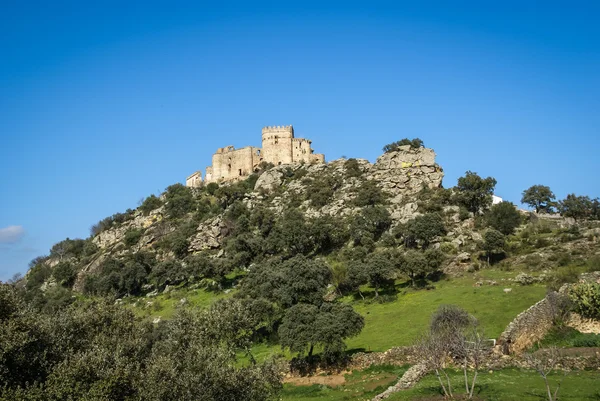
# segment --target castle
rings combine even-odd
[[[311,145],[312,141],[302,138],[295,138],[293,125],[283,126],[263,127],[262,132],[262,148],[249,146],[244,148],[236,149],[232,146],[228,146],[218,149],[212,157],[212,165],[206,168],[206,175],[203,181],[201,171],[196,171],[186,179],[186,187],[199,187],[203,184],[242,180],[246,178],[251,174],[258,171],[262,163],[277,165],[296,163],[325,163],[324,154],[314,154]]]

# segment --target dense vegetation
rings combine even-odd
[[[480,310],[477,317],[497,335],[513,316],[540,298],[545,283],[551,290],[576,281],[582,271],[600,271],[600,261],[592,256],[596,241],[595,220],[600,219],[598,199],[573,195],[557,202],[550,188],[538,184],[524,191],[522,201],[541,213],[559,213],[578,222],[565,227],[534,214],[520,213],[510,201],[491,205],[496,179],[467,171],[454,188],[424,188],[402,206],[416,205],[417,213],[402,221],[391,215],[390,194],[365,176],[359,160],[347,159],[339,172],[327,166],[318,175],[310,174],[305,166],[282,168],[283,185],[270,191],[254,191],[259,174],[273,166],[262,166],[261,171],[240,182],[193,189],[175,183],[159,196],[151,195],[140,203],[139,209],[113,215],[92,226],[89,239],[67,239],[54,245],[48,255],[34,259],[25,278],[18,277],[0,288],[0,393],[3,399],[104,399],[125,400],[268,399],[278,392],[280,379],[276,362],[257,357],[256,350],[280,346],[296,364],[341,363],[348,357],[347,348],[366,348],[364,338],[369,337],[368,348],[384,349],[397,344],[380,340],[396,329],[408,333],[406,346],[420,329],[403,325],[401,313],[415,299],[421,299],[420,308],[432,314],[442,298],[462,302],[471,314],[487,295],[487,305],[500,305],[505,301],[491,298],[490,292],[472,290],[477,280],[452,278],[471,272],[474,278],[496,273],[522,287],[532,286],[532,291],[514,289],[522,297],[494,322],[486,321],[486,311]],[[600,318],[600,287],[581,283],[570,290],[573,309],[587,317]],[[159,298],[177,304],[167,319],[153,325],[138,310],[160,309]],[[192,246],[199,229],[208,230],[218,226],[219,245],[198,250]],[[400,146],[422,147],[423,141],[406,139],[385,146],[384,151],[393,152]],[[201,308],[188,305],[195,290],[212,299]],[[343,200],[345,213],[317,213]],[[103,233],[119,236],[119,241],[107,245],[98,240]],[[188,296],[170,300],[173,290]],[[423,325],[428,316],[422,314],[413,319]],[[384,321],[392,315],[398,322]]]

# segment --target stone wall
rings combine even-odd
[[[247,177],[258,168],[258,166],[262,160],[260,148],[252,147],[245,147],[240,149],[236,149],[232,146],[220,149],[212,156],[212,166],[207,171],[206,182],[233,181],[243,179]]]
[[[553,314],[547,297],[546,297],[518,315],[507,327],[498,340],[497,345],[498,349],[505,355],[520,353],[533,345],[544,337],[551,328],[553,323]]]
[[[189,187],[194,188],[198,188],[202,186],[202,175],[200,171],[197,171],[187,177],[186,182],[186,186]]]

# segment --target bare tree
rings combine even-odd
[[[416,347],[419,358],[427,367],[435,372],[445,397],[450,398],[454,397],[450,380],[446,369],[453,361],[462,367],[465,383],[465,388],[468,399],[472,399],[480,367],[489,348],[486,344],[486,340],[479,328],[477,320],[462,308],[451,305],[441,305],[433,315],[428,333],[419,340]],[[473,372],[471,377],[469,371]]]
[[[444,394],[445,398],[453,398],[452,386],[446,370],[449,358],[447,345],[441,337],[435,335],[430,332],[418,340],[415,349],[420,362],[424,364],[429,369],[434,371]]]
[[[464,331],[464,335],[459,340],[458,347],[462,356],[462,366],[464,377],[466,392],[469,400],[473,398],[475,386],[478,376],[478,372],[484,361],[485,356],[489,353],[490,349],[488,345],[488,341],[479,328],[476,320],[473,320],[469,326]],[[473,372],[472,376],[469,380],[469,367]]]
[[[544,381],[547,393],[548,401],[558,401],[558,394],[563,381],[569,372],[564,365],[565,359],[560,350],[557,347],[553,346],[548,348],[537,351],[533,353],[529,353],[525,355],[525,359],[528,363],[530,367],[540,374]],[[562,375],[556,386],[553,392],[552,390],[552,386],[548,376],[552,373],[552,372],[560,370]]]

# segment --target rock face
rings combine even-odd
[[[307,205],[306,216],[311,217],[322,215],[344,216],[353,214],[357,209],[352,204],[355,189],[359,187],[361,180],[372,180],[389,195],[389,205],[387,206],[393,220],[399,222],[405,222],[418,215],[416,203],[405,200],[420,191],[423,187],[432,188],[440,187],[444,175],[441,167],[435,163],[435,151],[423,147],[416,149],[406,146],[402,146],[396,151],[385,153],[373,164],[364,159],[356,159],[356,165],[362,177],[348,177],[345,159],[335,160],[326,164],[306,165],[295,164],[277,166],[265,172],[259,177],[255,186],[255,191],[270,192],[285,184],[287,193],[302,193],[304,189],[303,179],[295,179],[287,182],[285,177],[296,173],[300,168],[305,170],[303,177],[315,179],[320,177],[324,174],[330,174],[341,179],[341,187],[337,188],[335,197],[323,207],[317,210]]]
[[[405,195],[418,193],[423,187],[434,188],[441,186],[443,175],[443,171],[440,166],[435,163],[435,152],[431,149],[422,147],[417,149],[413,149],[408,146],[401,146],[398,151],[390,152],[386,153],[379,157],[370,170],[369,174],[370,178],[378,181],[383,189],[394,195],[400,192]]]
[[[255,185],[255,190],[271,191],[283,184],[283,172],[281,168],[273,168],[260,175]]]
[[[223,240],[227,233],[227,229],[221,217],[218,216],[201,223],[197,229],[197,233],[190,243],[189,250],[191,252],[195,252],[219,248],[221,245]]]
[[[101,249],[105,249],[115,245],[124,239],[125,233],[131,229],[148,228],[155,223],[163,219],[163,208],[161,207],[151,212],[148,216],[144,216],[140,211],[136,212],[133,219],[124,223],[117,228],[113,228],[103,231],[93,238],[93,243]]]

